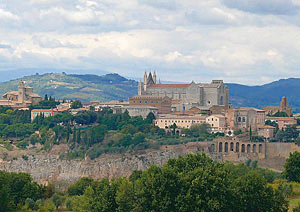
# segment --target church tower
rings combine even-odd
[[[22,103],[25,101],[25,82],[21,80],[18,85],[18,101]]]
[[[147,74],[145,71],[144,78],[144,93],[147,89]]]
[[[142,84],[141,79],[138,84],[138,95],[141,96],[142,94]]]
[[[153,80],[155,85],[157,83],[156,72],[154,70],[153,76]]]

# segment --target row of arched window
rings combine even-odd
[[[245,153],[243,152],[250,153],[262,153],[263,151],[263,145],[261,144],[241,144],[241,146],[239,142],[234,143],[234,142],[227,143],[229,142],[222,143],[224,142],[219,142],[218,145],[218,152],[230,152],[228,151],[235,152],[240,152]]]

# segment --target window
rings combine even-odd
[[[244,123],[246,121],[245,117],[243,117],[242,120]]]

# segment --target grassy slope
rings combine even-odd
[[[128,80],[118,81],[118,75],[106,75],[102,77],[99,77],[99,80],[93,82],[89,79],[83,79],[77,75],[53,74],[45,74],[43,75],[34,75],[21,78],[21,79],[26,81],[28,85],[33,87],[35,92],[39,94],[43,97],[46,93],[49,96],[54,96],[58,99],[78,99],[84,101],[102,101],[117,100],[122,99],[126,100],[137,93],[137,86],[136,82]],[[16,90],[19,79],[15,80],[9,81],[8,82],[0,83],[0,94],[2,95],[6,92],[10,90]],[[90,78],[96,78],[99,76],[90,76]],[[116,80],[107,81],[107,79],[113,79],[116,78]]]

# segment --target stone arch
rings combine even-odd
[[[224,152],[228,152],[228,142],[225,142]]]
[[[251,145],[249,143],[247,146],[247,153],[250,153],[251,151]]]
[[[241,147],[241,152],[245,152],[245,144],[242,144]]]
[[[261,143],[260,145],[259,143],[259,153],[262,153],[262,148],[263,148]]]
[[[239,152],[239,142],[236,142],[236,152]]]
[[[230,144],[230,151],[234,151],[234,143],[232,141]]]
[[[223,145],[221,141],[219,144],[219,152],[220,152],[224,151],[221,149],[223,149]]]
[[[256,153],[256,144],[253,144],[252,151],[254,153]]]

